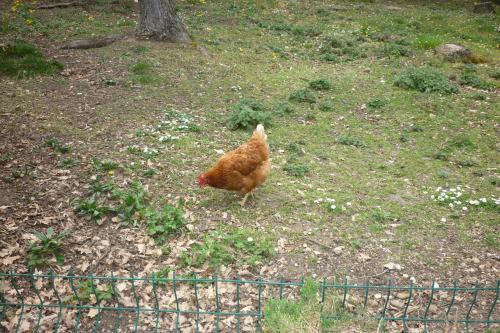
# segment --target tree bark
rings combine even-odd
[[[191,39],[180,19],[176,13],[172,0],[139,0],[140,18],[140,22],[139,31],[140,35],[156,40],[161,41],[185,43],[191,42]]]

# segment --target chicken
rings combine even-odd
[[[245,195],[240,204],[244,205],[250,193],[258,186],[264,183],[270,172],[269,147],[263,125],[259,124],[248,141],[234,150],[223,155],[215,165],[206,172],[198,176],[198,186],[203,187],[208,186],[216,188],[239,192]]]

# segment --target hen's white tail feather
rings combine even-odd
[[[265,140],[267,140],[267,135],[265,134],[264,127],[262,124],[258,124],[255,131],[254,130],[254,134],[258,134],[260,136]]]

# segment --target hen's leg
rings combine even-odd
[[[243,207],[245,204],[247,199],[251,192],[247,192],[249,193],[246,193],[244,197],[240,203],[241,206]]]

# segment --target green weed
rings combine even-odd
[[[318,296],[319,294],[319,284],[315,281],[309,278],[304,281],[304,285],[300,291],[300,299],[296,300],[280,299],[270,299],[266,302],[264,310],[265,323],[266,331],[274,333],[305,332],[304,333],[321,332],[321,319],[320,317],[321,307]]]
[[[423,67],[421,68],[411,68],[407,70],[395,79],[394,85],[406,89],[416,90],[422,92],[435,92],[443,94],[449,94],[458,92],[458,87],[454,84],[450,83],[442,73],[431,67]]]
[[[117,215],[126,223],[136,226],[139,221],[143,218],[144,212],[148,205],[149,194],[148,194],[140,182],[134,181],[131,185],[129,189],[125,191],[116,191],[116,195],[118,198],[119,202],[116,208]]]
[[[156,78],[154,76],[152,72],[152,66],[149,62],[140,61],[131,67],[131,71],[134,75],[135,80],[139,83],[142,84],[149,84],[155,82]]]
[[[324,91],[329,90],[332,88],[332,84],[330,80],[324,78],[320,78],[312,81],[310,81],[309,86],[311,89],[320,91]]]
[[[64,256],[62,252],[63,240],[69,233],[69,231],[63,231],[57,235],[52,228],[48,228],[46,233],[36,232],[32,233],[37,237],[38,240],[31,243],[27,251],[28,255],[28,261],[27,263],[29,267],[41,267],[47,264],[48,260],[53,256],[55,257],[57,264],[64,264]]]
[[[318,108],[320,111],[325,112],[330,112],[334,110],[334,104],[332,102],[328,101],[324,101],[320,103],[319,102]]]
[[[345,135],[338,137],[336,140],[337,143],[344,145],[353,146],[359,148],[365,147],[365,146],[364,142],[356,138],[352,137],[348,135]]]
[[[0,48],[0,73],[11,76],[24,77],[32,77],[39,74],[42,75],[49,75],[57,73],[63,70],[63,66],[60,62],[53,60],[46,60],[41,51],[37,48],[23,41],[16,41],[16,42]]]
[[[273,112],[276,114],[282,116],[291,114],[295,112],[295,109],[288,103],[284,102],[280,102],[274,107]]]
[[[11,155],[8,153],[2,153],[2,155],[0,157],[0,165],[2,165],[6,164],[13,159]]]
[[[392,43],[383,43],[376,51],[376,55],[380,58],[386,57],[388,58],[407,57],[412,55],[413,54],[412,50],[408,47],[407,46],[396,43],[390,42]]]
[[[87,303],[91,301],[95,296],[95,301],[100,302],[105,301],[109,301],[118,296],[118,291],[113,288],[112,284],[108,283],[102,286],[97,287],[94,285],[92,280],[85,280],[79,282],[77,286],[77,295],[73,296],[73,300],[82,302]]]
[[[207,263],[212,269],[217,269],[220,265],[237,264],[241,264],[254,265],[273,255],[275,250],[269,238],[258,237],[255,233],[245,229],[239,229],[231,232],[224,232],[216,231],[204,236],[203,241],[192,245],[190,250],[186,251],[181,254],[181,262],[182,266],[200,267]]]
[[[244,99],[237,103],[233,108],[232,112],[231,112],[227,121],[227,125],[231,130],[242,129],[251,129],[255,128],[258,124],[262,124],[265,126],[270,126],[272,118],[266,107],[260,102],[254,99]]]
[[[92,195],[100,195],[105,194],[112,193],[116,190],[116,186],[112,183],[108,182],[106,183],[102,182],[102,177],[98,176],[90,182],[90,185],[89,190]]]
[[[367,103],[368,107],[372,108],[373,109],[378,109],[383,107],[388,104],[388,101],[385,99],[381,98],[377,98],[372,100]]]
[[[303,178],[304,177],[309,173],[310,169],[308,165],[299,163],[293,158],[292,158],[287,161],[287,162],[283,168],[283,169],[288,175],[299,178]]]
[[[78,165],[79,161],[76,159],[69,157],[64,159],[59,163],[59,166],[64,169],[68,169],[73,167],[77,165]]]
[[[286,51],[279,47],[273,46],[269,46],[269,47],[273,52],[273,53],[277,54],[283,59],[289,59],[289,55]]]
[[[78,198],[73,201],[73,205],[75,212],[89,220],[98,221],[102,219],[106,213],[110,212],[111,208],[103,203],[103,202],[93,195],[87,198]]]
[[[97,172],[108,172],[120,168],[120,164],[111,160],[107,159],[103,160],[99,160],[98,158],[93,157],[92,160],[92,168]]]
[[[324,61],[336,63],[340,62],[341,59],[340,58],[338,55],[328,52],[321,55],[320,59]]]
[[[485,80],[480,77],[472,71],[468,70],[467,70],[460,76],[459,83],[462,85],[468,86],[479,89],[485,90],[489,90],[493,88],[494,86],[492,83]]]
[[[164,243],[167,236],[178,233],[182,230],[186,223],[181,206],[174,206],[166,203],[160,211],[156,210],[149,207],[145,209],[144,214],[143,212],[144,219],[147,225],[147,233],[151,236],[159,243]]]
[[[442,43],[442,41],[440,37],[434,34],[432,35],[421,35],[416,38],[413,44],[416,48],[423,49],[432,49],[436,47]]]
[[[301,103],[311,103],[311,104],[316,102],[316,97],[312,91],[305,89],[300,89],[302,90],[297,90],[292,93],[289,97],[289,101]]]
[[[59,142],[57,138],[51,137],[50,137],[45,140],[45,145],[48,147],[52,148],[56,151],[62,154],[65,154],[69,152],[70,151],[70,147],[68,145],[64,145]]]

